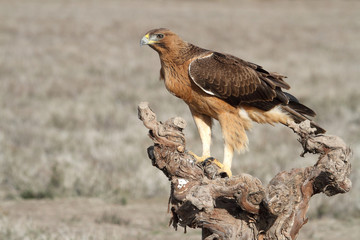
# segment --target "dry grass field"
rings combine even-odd
[[[352,176],[353,187],[350,193],[330,198],[318,196],[311,200],[310,219],[298,239],[355,239],[360,233],[360,166],[358,158],[360,154],[360,28],[359,1],[324,0],[312,1],[259,0],[249,1],[211,0],[207,1],[85,0],[74,1],[64,0],[1,0],[0,5],[0,239],[196,239],[200,239],[200,232],[192,229],[185,235],[167,228],[166,197],[169,191],[168,182],[161,172],[152,167],[145,150],[151,143],[141,122],[137,118],[137,103],[148,100],[161,121],[177,115],[185,118],[189,125],[185,132],[190,149],[200,154],[201,144],[186,104],[168,93],[158,79],[160,66],[157,54],[148,47],[139,47],[140,38],[151,28],[167,27],[175,31],[186,40],[202,47],[232,54],[261,65],[266,69],[288,75],[287,81],[293,88],[289,91],[318,113],[316,121],[331,134],[340,136],[351,146],[354,153]],[[235,156],[233,173],[246,172],[256,176],[265,184],[279,171],[314,164],[314,156],[298,157],[302,150],[294,134],[283,126],[258,126],[249,134],[250,152]],[[219,126],[215,125],[213,155],[221,159],[223,146]]]

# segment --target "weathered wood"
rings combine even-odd
[[[160,169],[168,178],[171,184],[170,207],[172,215],[171,224],[176,230],[178,226],[196,228],[202,228],[203,232],[202,239],[208,240],[223,239],[256,239],[260,240],[271,239],[296,239],[302,226],[308,221],[306,215],[311,197],[318,193],[324,193],[328,196],[348,192],[351,187],[351,182],[348,177],[351,169],[350,159],[351,151],[339,137],[324,135],[315,135],[308,121],[300,124],[288,123],[294,132],[300,136],[299,141],[302,145],[305,153],[319,154],[319,158],[315,165],[304,168],[298,168],[278,173],[267,186],[263,186],[260,180],[248,174],[242,174],[228,178],[222,178],[217,173],[219,167],[210,159],[202,163],[196,163],[194,157],[186,151],[186,143],[183,131],[187,124],[181,117],[172,118],[163,123],[157,121],[156,116],[148,106],[148,103],[141,103],[138,108],[139,117],[148,129],[150,138],[154,141],[154,145],[148,148],[148,153],[153,165]]]

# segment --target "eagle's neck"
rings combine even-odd
[[[180,41],[182,42],[173,43],[174,46],[171,47],[158,52],[159,54],[162,65],[166,66],[181,65],[192,58],[193,56],[199,52],[204,49],[202,49],[194,45],[188,43],[184,41]]]
[[[190,54],[191,54],[192,45],[185,43],[186,44],[179,45],[175,48],[170,46],[171,51],[163,51],[159,52],[160,60],[161,62],[160,79],[164,80],[165,85],[168,91],[174,95],[186,101],[187,101],[189,96],[191,96],[188,91],[191,91],[191,84],[188,80],[188,71],[186,62],[192,58]]]

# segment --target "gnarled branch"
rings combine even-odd
[[[316,193],[324,193],[328,196],[348,192],[352,186],[349,177],[351,166],[350,161],[351,151],[339,137],[324,135],[315,135],[310,123],[306,121],[300,124],[288,123],[294,132],[300,136],[299,141],[304,149],[303,155],[308,152],[320,155],[315,165],[304,168],[299,168],[281,172],[274,177],[267,186],[263,186],[260,180],[248,174],[242,174],[228,178],[222,178],[217,174],[218,166],[210,160],[197,165],[193,156],[186,151],[185,138],[182,131],[186,125],[185,121],[178,117],[170,119],[163,123],[157,121],[156,116],[148,106],[148,103],[141,103],[138,108],[139,117],[148,129],[150,138],[154,141],[154,145],[148,148],[148,153],[153,165],[163,171],[171,183],[171,190],[170,201],[172,216],[172,224],[175,229],[179,226],[203,229],[203,239],[209,240],[222,239],[256,239],[260,240],[271,239],[296,239],[301,228],[307,221],[306,215],[309,205],[310,198]]]

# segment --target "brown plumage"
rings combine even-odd
[[[260,123],[281,123],[285,125],[291,120],[299,122],[309,118],[306,116],[315,116],[314,111],[300,103],[294,96],[281,90],[291,88],[284,80],[285,76],[272,72],[268,72],[260,66],[228,54],[224,54],[200,48],[184,41],[174,33],[167,29],[162,28],[149,31],[141,40],[141,45],[148,45],[158,52],[161,64],[160,77],[164,80],[166,88],[174,95],[184,100],[188,105],[198,128],[203,145],[203,159],[210,156],[211,131],[212,119],[217,119],[220,123],[225,144],[223,170],[231,176],[231,163],[234,149],[240,151],[247,148],[248,139],[245,131],[250,129],[253,121]],[[326,131],[311,121],[312,126],[316,128],[318,133],[322,133]]]

